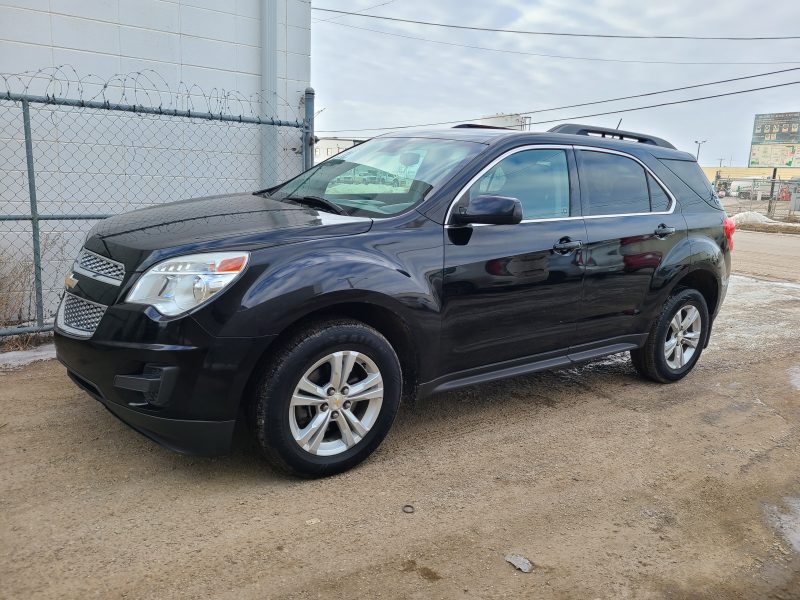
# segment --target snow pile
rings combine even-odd
[[[13,368],[20,367],[33,362],[41,360],[47,360],[55,358],[55,348],[53,344],[45,344],[29,350],[5,352],[0,354],[0,368]]]
[[[757,212],[751,211],[739,213],[731,217],[734,222],[737,226],[743,224],[761,224],[776,223],[773,220]]]

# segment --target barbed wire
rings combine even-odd
[[[116,74],[106,78],[91,74],[82,75],[71,65],[60,65],[16,73],[0,73],[3,89],[0,89],[0,99],[13,93],[31,95],[33,86],[45,83],[44,92],[36,95],[55,98],[67,98],[79,101],[124,104],[159,109],[165,113],[177,110],[256,118],[277,118],[280,108],[286,108],[295,120],[302,121],[298,108],[278,93],[273,94],[284,106],[276,106],[264,90],[247,95],[238,91],[215,87],[208,91],[198,85],[180,81],[174,90],[161,74],[152,69]]]

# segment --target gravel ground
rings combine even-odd
[[[0,372],[0,549],[0,597],[9,598],[315,598],[319,597],[416,598],[800,598],[800,345],[800,286],[736,276],[707,351],[692,374],[677,384],[662,386],[637,379],[624,354],[574,369],[529,376],[437,396],[403,409],[390,435],[373,458],[354,471],[324,480],[296,481],[274,474],[246,445],[227,458],[205,459],[176,455],[133,433],[67,380],[62,367],[52,360]],[[753,235],[738,232],[735,268],[765,276],[777,274],[747,250]],[[517,571],[503,559],[508,554],[519,554],[534,563],[532,573]]]
[[[737,230],[734,234],[733,268],[736,272],[754,276],[759,278],[790,281],[800,283],[800,235],[746,231]]]

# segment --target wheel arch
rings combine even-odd
[[[263,352],[251,374],[244,397],[248,399],[252,398],[264,370],[275,352],[301,331],[313,323],[340,318],[348,318],[365,324],[373,328],[386,338],[397,354],[403,375],[403,401],[412,399],[416,391],[419,379],[421,359],[420,353],[414,343],[415,335],[406,319],[401,316],[395,308],[380,303],[342,297],[324,305],[311,308],[295,317],[292,321],[286,324]]]
[[[704,298],[708,307],[709,315],[715,315],[720,299],[720,284],[715,274],[710,270],[699,268],[690,271],[677,281],[673,289],[675,290],[689,288],[696,289]]]

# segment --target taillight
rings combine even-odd
[[[736,227],[733,219],[726,217],[723,222],[724,232],[726,238],[728,243],[728,247],[729,251],[733,251],[733,236]]]

